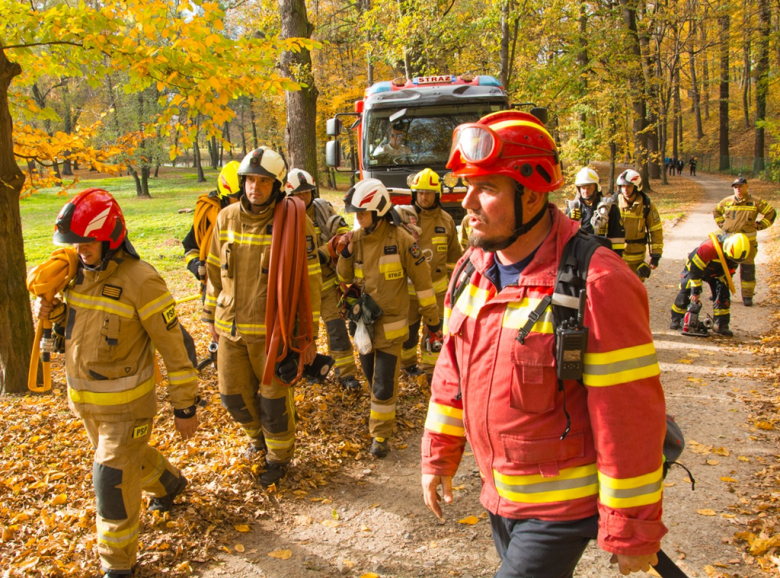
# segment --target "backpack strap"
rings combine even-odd
[[[319,228],[322,240],[325,244],[329,239],[324,238],[328,235],[329,230],[328,225],[329,220],[335,213],[330,203],[326,199],[317,197],[313,201],[314,206],[315,224]]]

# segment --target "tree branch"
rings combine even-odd
[[[30,43],[4,46],[0,46],[0,50],[3,50],[19,48],[24,48],[36,46],[61,45],[70,45],[78,47],[83,47],[84,44],[70,41],[52,41],[50,42],[46,42]]]

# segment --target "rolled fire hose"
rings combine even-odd
[[[50,302],[66,287],[76,274],[79,260],[76,250],[70,248],[61,248],[54,251],[48,260],[31,270],[27,277],[27,287],[30,292],[37,297],[41,297]],[[39,321],[36,331],[28,376],[28,387],[30,391],[41,393],[51,389],[51,380],[50,351],[40,351],[41,339],[52,340],[52,323],[47,319]],[[43,386],[39,387],[37,383],[37,372],[39,358],[43,368]]]
[[[722,250],[721,245],[715,233],[710,233],[709,237],[712,241],[723,269],[728,288],[733,295],[737,292],[725,257]]]
[[[284,359],[290,351],[302,355],[314,341],[309,286],[306,239],[306,219],[304,202],[295,197],[286,197],[277,203],[274,212],[270,254],[265,322],[266,328],[266,363],[262,383],[270,386],[278,362]],[[301,377],[304,365],[300,358],[298,365],[295,381]],[[297,320],[298,334],[294,334]]]
[[[210,247],[211,239],[218,215],[221,209],[221,204],[218,198],[206,195],[202,195],[197,198],[195,212],[193,218],[195,240],[200,250],[199,257],[200,261],[205,261]]]

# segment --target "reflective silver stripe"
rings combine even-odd
[[[389,413],[396,410],[397,403],[387,404],[386,405],[373,402],[371,404],[371,411],[374,411],[378,413]]]
[[[95,380],[75,378],[69,375],[66,376],[68,386],[77,391],[88,391],[98,393],[114,393],[133,389],[153,376],[154,370],[153,364],[149,366],[137,374],[129,377],[105,380]]]
[[[606,364],[592,364],[586,363],[583,372],[589,375],[608,375],[647,367],[657,363],[657,355],[653,353],[648,355],[624,360]]]
[[[552,298],[552,304],[554,305],[561,306],[573,309],[579,309],[579,299],[580,298],[557,293],[553,293]]]
[[[443,415],[438,413],[434,413],[430,412],[427,419],[433,422],[460,428],[464,428],[464,423],[462,419],[457,418]]]
[[[508,484],[494,477],[494,481],[497,487],[514,493],[529,494],[575,489],[598,483],[598,474],[594,473],[585,477],[563,480],[521,485],[516,485]]]
[[[658,481],[634,488],[620,489],[611,488],[603,484],[600,487],[600,495],[608,497],[621,499],[638,497],[639,496],[651,494],[661,490],[663,480],[659,479]]]

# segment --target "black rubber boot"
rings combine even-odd
[[[681,330],[682,328],[682,323],[681,319],[673,318],[670,325],[670,329],[673,330]]]
[[[389,452],[389,443],[387,439],[383,438],[377,437],[373,438],[370,450],[370,453],[374,456],[381,459],[387,456]]]
[[[748,307],[752,307],[753,305],[753,298],[751,297],[745,297],[744,296],[743,301],[744,306]]]
[[[362,390],[362,386],[359,380],[354,376],[348,376],[338,380],[344,389],[350,392],[358,392]]]
[[[402,368],[403,372],[408,376],[414,378],[418,377],[425,374],[425,371],[417,365],[413,365],[408,367]]]
[[[272,462],[268,462],[265,473],[264,471],[260,477],[260,483],[263,488],[267,488],[277,483],[284,478],[287,472],[287,465],[282,463]]]
[[[176,488],[169,494],[165,496],[157,498],[152,498],[148,510],[152,511],[169,512],[173,506],[173,500],[184,491],[188,484],[188,482],[184,475],[180,473],[179,482]]]
[[[720,335],[728,337],[732,337],[734,334],[729,328],[729,324],[724,325],[715,325],[713,329],[714,332]]]

